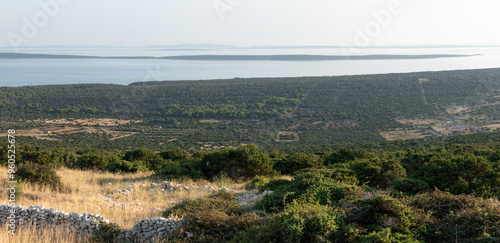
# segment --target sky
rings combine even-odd
[[[299,46],[310,45],[333,46],[353,46],[364,47],[371,46],[454,45],[500,45],[500,32],[497,25],[500,21],[500,1],[493,0],[288,0],[83,0],[0,0],[0,47],[17,47],[56,45],[85,46],[103,45],[136,47],[157,45],[161,46],[202,43],[241,46]]]

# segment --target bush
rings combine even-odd
[[[177,216],[186,219],[186,223],[180,230],[181,232],[185,231],[192,232],[194,237],[189,238],[195,242],[226,242],[233,238],[238,232],[243,231],[255,224],[258,220],[257,215],[253,214],[243,213],[234,195],[227,192],[221,191],[220,193],[206,198],[202,198],[191,200],[186,200],[167,210],[161,215],[167,217]],[[185,234],[178,234],[175,238],[186,238]]]
[[[284,174],[291,174],[295,172],[306,168],[315,167],[321,165],[320,157],[316,155],[307,153],[301,153],[297,154],[291,154],[277,161],[274,165],[274,169]]]
[[[92,238],[92,242],[105,243],[113,243],[118,242],[117,238],[122,233],[121,229],[119,225],[115,223],[106,223],[101,221],[99,225],[101,227],[93,233]]]
[[[344,202],[341,209],[343,218],[346,225],[342,231],[351,231],[351,237],[361,242],[401,242],[395,240],[406,239],[402,242],[410,242],[414,241],[413,237],[414,235],[411,230],[416,224],[416,220],[413,216],[411,208],[404,205],[396,199],[385,195],[376,195],[372,198],[364,199],[357,199],[352,201]],[[384,239],[392,239],[389,241],[381,241]]]
[[[98,151],[94,149],[90,149],[86,151],[81,155],[81,157],[75,162],[76,163],[72,166],[83,170],[88,169],[92,169],[103,170],[110,161],[110,158],[105,154]],[[116,157],[115,160],[119,160]]]
[[[365,159],[353,161],[346,165],[347,167],[351,169],[356,177],[360,183],[365,183],[372,187],[386,188],[394,181],[398,179],[406,177],[406,172],[397,159],[385,158],[375,158],[373,159]]]
[[[460,154],[458,155],[451,155],[448,157],[434,157],[420,167],[411,177],[412,178],[424,181],[430,185],[444,191],[448,191],[454,194],[469,193],[487,197],[500,195],[500,166],[494,164],[485,158],[476,156],[471,154]]]
[[[261,188],[260,190],[272,190],[275,192],[266,196],[254,206],[257,209],[264,209],[268,211],[282,210],[287,203],[290,203],[297,199],[300,200],[305,200],[305,199],[317,201],[321,204],[327,205],[336,202],[345,197],[348,193],[357,189],[357,187],[353,185],[337,182],[318,173],[307,172],[298,174],[293,181],[279,180],[273,180]]]
[[[325,159],[324,164],[327,165],[340,164],[359,159],[370,159],[375,157],[373,154],[364,150],[363,150],[341,149],[339,150],[334,152],[329,156]]]
[[[27,164],[30,163],[34,163],[44,165],[50,165],[53,167],[59,167],[62,165],[60,164],[56,164],[57,161],[52,160],[52,152],[43,147],[31,147],[30,145],[26,145],[20,149],[19,155],[17,161],[19,163]]]
[[[268,183],[269,183],[269,179],[263,176],[255,176],[252,180],[252,181],[245,185],[245,189],[248,190],[254,189],[256,188],[260,188]]]
[[[241,232],[234,238],[232,242],[324,242],[335,233],[338,228],[338,217],[332,208],[315,202],[295,201],[290,204],[281,212],[270,217],[259,225],[255,225],[245,232]]]
[[[186,160],[188,161],[183,161],[171,163],[165,163],[160,165],[156,172],[153,176],[170,180],[189,179],[195,179],[193,180],[202,179],[206,179],[206,175],[202,172],[205,165],[200,161],[196,161]]]
[[[145,148],[140,148],[135,150],[129,151],[124,154],[123,159],[130,162],[137,161],[143,161],[146,166],[151,170],[155,170],[163,161],[161,157],[157,154],[150,150]]]
[[[486,199],[469,195],[454,195],[444,192],[436,191],[431,193],[419,194],[410,200],[410,205],[418,209],[422,209],[431,214],[434,220],[430,221],[423,225],[419,232],[419,239],[425,242],[500,242],[500,203],[497,198]]]
[[[29,163],[31,164],[23,164],[19,166],[16,172],[16,177],[19,181],[23,181],[42,185],[47,186],[54,190],[60,190],[65,189],[63,185],[60,178],[52,167],[48,165],[44,165]]]
[[[205,155],[202,160],[207,165],[204,170],[206,175],[210,178],[213,178],[221,174],[225,174],[232,179],[236,180],[248,178],[252,178],[257,175],[273,175],[276,173],[273,169],[273,163],[268,154],[264,153],[260,153],[255,145],[246,145],[235,149],[231,148],[227,148],[219,152],[213,152]]]
[[[403,178],[405,179],[400,179],[394,182],[392,187],[396,190],[412,195],[429,189],[429,184],[424,181],[416,179],[410,178]]]
[[[190,157],[189,153],[186,152],[179,149],[175,149],[177,150],[169,150],[161,152],[160,153],[159,155],[165,160],[175,161],[188,160]]]
[[[135,173],[139,171],[147,171],[148,169],[144,164],[144,162],[140,161],[135,161],[131,162],[123,160],[117,160],[119,161],[112,162],[106,165],[105,170],[115,173]]]

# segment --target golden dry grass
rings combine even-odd
[[[36,184],[23,184],[23,194],[20,198],[16,198],[16,204],[22,206],[43,205],[47,208],[56,208],[63,212],[90,213],[99,213],[109,220],[118,224],[124,229],[132,227],[139,220],[145,218],[160,217],[164,210],[188,198],[196,198],[210,195],[211,192],[198,190],[190,191],[178,191],[165,193],[158,189],[150,189],[150,183],[161,183],[161,181],[153,181],[147,177],[151,173],[123,174],[116,174],[93,171],[84,171],[65,169],[58,169],[58,173],[64,185],[71,189],[71,193],[65,193],[52,191],[48,188],[41,187]],[[59,232],[44,232],[40,233],[22,232],[17,237],[7,241],[9,236],[6,228],[0,232],[0,242],[75,242],[73,236]],[[222,180],[218,182],[183,180],[172,183],[199,187],[203,186],[226,187],[240,191],[244,190],[244,183],[235,183]],[[7,171],[6,167],[0,167],[0,178],[2,185],[0,191],[1,197],[0,204],[7,204],[7,196],[5,181],[7,177]],[[123,189],[131,187],[131,183],[136,183],[130,196],[118,194],[111,198],[111,202],[105,201],[106,195],[116,189]],[[112,182],[111,186],[105,186],[107,182]]]

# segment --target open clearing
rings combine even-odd
[[[422,138],[430,136],[434,136],[437,135],[433,132],[428,130],[421,130],[417,129],[407,130],[399,128],[394,130],[388,131],[381,131],[380,134],[382,136],[387,140],[389,141],[400,140],[406,140],[411,139]]]
[[[278,132],[275,139],[276,142],[295,142],[299,141],[299,134],[296,132],[282,131],[278,131]]]
[[[66,125],[64,124],[72,125],[95,126],[95,125],[102,126],[114,126],[123,125],[142,122],[142,120],[124,120],[108,118],[97,118],[77,119],[73,119],[70,118],[66,119],[41,119],[33,120],[33,122],[39,122],[49,124],[61,124]]]
[[[396,121],[404,125],[426,125],[439,124],[444,122],[436,119],[396,119]]]
[[[26,130],[16,130],[16,136],[28,136],[35,137],[39,139],[56,140],[58,139],[51,136],[58,135],[68,134],[75,133],[87,133],[106,134],[110,134],[113,138],[110,139],[113,140],[125,137],[130,136],[138,132],[113,131],[101,128],[95,127],[86,127],[71,125],[56,125],[52,126],[46,126],[38,128],[34,128]],[[7,133],[2,133],[0,136],[7,136]]]

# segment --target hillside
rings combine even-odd
[[[265,149],[310,150],[323,150],[333,146],[350,146],[361,143],[381,143],[420,138],[426,141],[451,135],[481,133],[495,131],[500,127],[500,69],[477,70],[329,77],[265,78],[199,81],[152,82],[134,83],[128,86],[96,84],[33,86],[0,88],[0,115],[3,121],[0,125],[2,129],[18,128],[24,134],[55,141],[32,141],[31,143],[46,143],[52,146],[82,146],[92,132],[92,144],[104,149],[129,149],[141,146],[147,146],[156,150],[180,148],[193,150],[218,148],[253,143]],[[115,119],[115,123],[99,124],[98,119]]]

